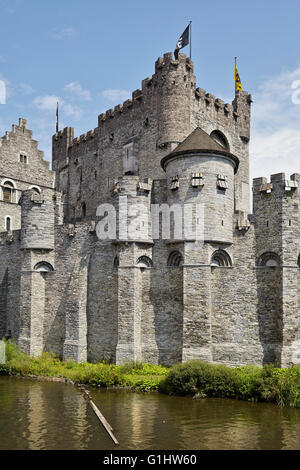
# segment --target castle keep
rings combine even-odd
[[[131,99],[99,116],[97,128],[75,138],[73,128],[68,127],[53,136],[52,172],[23,118],[0,141],[0,253],[0,337],[11,337],[26,352],[33,355],[50,350],[65,359],[97,361],[106,360],[118,363],[130,360],[170,364],[195,358],[229,365],[278,363],[283,367],[300,362],[299,298],[300,294],[300,191],[300,175],[274,174],[269,182],[264,178],[256,178],[253,183],[253,214],[250,214],[249,156],[251,94],[238,90],[232,104],[227,104],[196,85],[192,61],[182,54],[174,61],[169,52],[156,61],[154,76],[143,80],[141,89],[133,92]],[[203,218],[192,212],[191,220],[184,218],[189,227],[201,225],[202,239],[173,235],[177,219],[171,215],[171,237],[153,237],[152,206],[184,208],[187,204],[204,207]],[[99,237],[97,228],[109,212],[109,206],[114,208],[117,220],[114,238]],[[125,237],[120,227],[125,208],[129,223],[137,229]]]

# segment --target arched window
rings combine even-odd
[[[8,181],[5,181],[3,184],[3,189],[2,187],[3,195],[3,201],[6,202],[12,202],[12,195],[14,190],[14,186],[12,182]]]
[[[229,151],[229,146],[228,141],[224,134],[221,132],[217,130],[214,130],[210,135],[211,138],[225,149],[228,151]]]
[[[177,267],[181,266],[183,262],[183,258],[180,252],[178,251],[172,251],[169,256],[168,258],[167,265],[169,267]]]
[[[53,271],[53,268],[51,264],[47,262],[40,262],[36,264],[34,268],[34,271],[43,272],[49,272]]]
[[[232,266],[232,262],[230,257],[228,253],[226,251],[222,250],[216,250],[213,254],[211,260],[211,264],[212,266],[221,267],[230,267]]]
[[[257,265],[263,267],[276,267],[280,265],[280,258],[276,253],[272,252],[265,252],[258,258]]]
[[[114,268],[117,268],[119,265],[119,257],[117,254],[114,259],[113,264]]]
[[[11,217],[7,216],[5,220],[5,227],[7,232],[11,231],[12,230]]]
[[[41,194],[41,189],[37,186],[30,186],[29,189],[31,189],[38,193],[39,194]]]
[[[137,261],[136,266],[142,268],[151,268],[153,265],[152,261],[149,257],[145,256],[141,256]]]

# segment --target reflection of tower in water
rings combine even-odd
[[[87,414],[87,405],[79,392],[75,391],[73,387],[68,385],[40,382],[42,383],[30,383],[27,394],[27,401],[28,405],[27,412],[27,430],[23,434],[23,439],[28,442],[25,446],[32,450],[49,449],[84,449],[88,447],[89,435],[90,437],[89,428],[92,425],[88,423]]]
[[[46,442],[47,428],[47,408],[45,405],[43,393],[43,387],[38,383],[33,383],[28,388],[28,412],[27,416],[28,420],[28,435],[27,433],[28,448],[31,450],[38,450],[47,448]]]
[[[63,395],[63,404],[65,416],[68,423],[70,438],[72,445],[73,449],[83,449],[87,448],[89,435],[90,435],[89,430],[91,426],[88,422],[87,415],[87,408],[88,406],[80,392],[76,390],[75,393],[70,393],[70,387],[66,385]]]

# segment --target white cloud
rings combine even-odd
[[[29,95],[33,93],[34,91],[33,87],[31,85],[24,83],[20,83],[19,87],[20,89],[24,94]]]
[[[8,79],[0,72],[1,90],[1,95],[2,101],[4,97],[6,101],[13,95],[13,89]],[[4,91],[3,89],[4,87]]]
[[[288,178],[293,173],[300,172],[300,105],[294,104],[292,98],[296,88],[292,88],[293,81],[300,79],[300,67],[293,70],[284,70],[276,76],[265,80],[253,95],[254,102],[253,107],[250,152],[250,160],[252,177],[264,176],[268,177],[272,174],[280,172],[285,172]]]
[[[6,104],[6,86],[4,81],[0,80],[0,105],[2,105]]]
[[[116,105],[121,103],[125,101],[126,100],[131,98],[131,94],[130,92],[126,90],[116,89],[107,89],[102,92],[102,96],[112,105]]]
[[[65,116],[70,117],[70,116],[77,120],[82,116],[82,110],[78,106],[68,103],[62,99],[57,96],[53,95],[46,95],[42,96],[39,96],[34,99],[33,103],[35,107],[42,111],[51,112],[56,112],[57,102],[59,103],[59,109],[61,113]]]
[[[79,82],[72,82],[64,86],[65,91],[78,98],[87,101],[91,101],[91,95],[90,91],[86,90],[84,90],[81,86]]]
[[[56,110],[57,102],[61,101],[58,96],[50,95],[46,95],[42,96],[39,96],[34,99],[33,104],[39,109],[45,111],[51,111]]]
[[[51,38],[57,40],[66,40],[71,39],[75,36],[76,32],[74,28],[72,27],[67,27],[59,30],[57,29],[51,32],[50,35]]]

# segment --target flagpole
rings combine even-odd
[[[236,86],[236,74],[235,76],[236,72],[237,62],[237,57],[235,57],[235,61],[234,74],[234,80],[235,92],[235,96],[237,91]]]
[[[192,57],[192,28],[191,24],[192,26],[192,21],[189,22],[190,28],[190,60]]]
[[[59,126],[58,115],[58,102],[57,102],[56,117],[56,133],[58,133]]]

